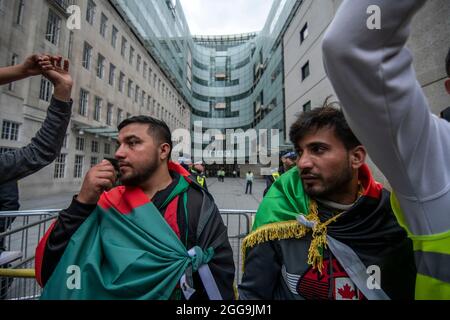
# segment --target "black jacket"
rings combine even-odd
[[[227,237],[227,231],[219,212],[210,194],[195,182],[195,178],[191,176],[192,182],[187,192],[187,201],[188,221],[187,223],[181,196],[179,199],[177,217],[177,223],[180,233],[180,239],[188,250],[198,244],[201,248],[206,243],[219,244],[215,247],[213,259],[208,263],[223,299],[230,300],[235,298],[233,283],[235,271],[232,249]],[[48,281],[64,252],[72,236],[94,210],[97,205],[85,205],[80,203],[74,198],[69,208],[60,212],[58,219],[47,241],[43,255],[40,277],[43,285]],[[164,217],[167,206],[161,207],[167,197],[176,186],[180,178],[178,173],[171,171],[173,182],[164,190],[157,192],[152,201]],[[198,275],[194,273],[194,287],[196,291],[190,300],[204,300],[209,299]],[[205,214],[209,216],[205,225],[199,225],[200,217]],[[204,231],[199,232],[200,228]]]
[[[57,156],[62,146],[70,119],[71,113],[72,102],[68,103],[57,100],[52,98],[45,120],[41,128],[28,145],[22,148],[0,155],[0,184],[13,180],[18,180],[31,174],[50,164]]]
[[[311,232],[304,237],[299,239],[294,238],[282,240],[266,241],[248,250],[245,260],[245,269],[239,291],[239,298],[245,300],[271,300],[340,299],[340,294],[348,293],[347,297],[355,299],[363,299],[362,293],[358,290],[349,289],[347,293],[338,287],[347,286],[348,276],[343,268],[329,249],[324,249],[324,269],[323,274],[319,274],[317,270],[308,265],[308,252],[311,242]],[[328,234],[343,243],[352,248],[366,266],[377,265],[381,270],[381,287],[391,299],[410,300],[414,299],[414,294],[416,271],[411,241],[404,230],[399,226],[391,210],[388,191],[383,190],[379,199],[363,196],[339,219],[328,226]],[[319,204],[319,217],[322,222],[326,221],[336,214],[333,210]]]

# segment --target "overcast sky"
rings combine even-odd
[[[262,30],[273,2],[273,0],[180,0],[192,35],[224,35],[258,31]]]

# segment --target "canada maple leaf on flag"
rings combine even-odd
[[[344,299],[352,300],[356,298],[356,290],[354,290],[347,282],[344,286],[338,289],[338,293],[344,301]]]

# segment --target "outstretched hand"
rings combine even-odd
[[[69,101],[71,93],[73,82],[72,78],[69,72],[69,66],[70,64],[68,60],[64,59],[60,56],[42,56],[37,58],[37,63],[42,74],[44,76],[51,81],[55,88],[54,93],[54,97],[59,100],[64,101]]]
[[[71,77],[69,72],[69,68],[70,64],[68,60],[64,59],[60,56],[44,56],[38,59],[38,64],[41,71],[43,75],[51,81],[55,87],[59,85],[70,87],[73,85],[73,81]]]

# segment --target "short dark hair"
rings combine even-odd
[[[448,77],[450,77],[450,47],[449,50],[447,54],[446,61],[446,72]]]
[[[339,140],[343,143],[346,149],[350,150],[362,144],[353,133],[346,120],[342,111],[329,104],[327,99],[322,107],[314,109],[310,111],[304,112],[299,116],[295,123],[291,126],[289,135],[291,141],[295,148],[297,148],[297,142],[303,138],[306,135],[312,131],[316,131],[323,128],[334,128],[335,134]]]
[[[144,124],[148,124],[149,126],[148,130],[148,134],[154,138],[158,143],[165,143],[169,144],[172,152],[173,146],[171,132],[169,128],[165,122],[149,116],[145,116],[141,115],[142,116],[137,116],[131,117],[122,121],[118,126],[119,131],[125,127],[131,124],[135,123]]]

